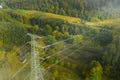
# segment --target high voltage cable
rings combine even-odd
[[[86,45],[83,46],[76,49],[74,50],[76,51],[74,51],[70,54],[64,57],[56,63],[53,64],[46,69],[49,69],[45,72],[47,73],[51,67],[59,63],[70,56],[74,54],[74,52],[75,52],[82,48],[86,46]],[[91,38],[94,39],[94,38],[95,37]],[[88,43],[87,42],[87,44],[88,44]]]
[[[57,52],[57,53],[52,55],[46,58],[49,58],[62,52],[68,49],[73,47],[74,46],[79,44],[77,43],[67,48],[62,50],[62,51]],[[20,69],[20,70],[15,73],[16,74],[18,74],[23,68]],[[25,46],[24,44],[22,48]],[[26,65],[25,63],[24,65]],[[16,50],[16,52],[17,52],[17,51]],[[14,75],[14,77],[15,77],[15,76]]]
[[[12,76],[12,78],[8,80],[13,80],[14,77],[26,67],[29,62],[29,61],[25,64],[24,65],[24,66]]]
[[[54,54],[46,58],[49,58],[57,54],[59,54],[60,52],[64,51],[74,46],[79,43],[76,43],[76,44],[69,47],[64,50],[62,50],[62,51],[58,52],[56,54]],[[51,45],[52,47],[54,45],[72,39],[72,38],[66,39],[67,40],[59,41],[59,42],[57,42],[55,44]],[[17,74],[24,69],[24,65],[23,68],[20,69],[18,72],[15,73],[14,78],[16,74]],[[23,48],[27,43],[23,45],[23,47],[20,47]],[[17,51],[15,52],[16,53]],[[74,37],[73,37],[74,38]],[[50,46],[49,46],[50,47]]]
[[[79,45],[79,43],[77,43],[75,44],[70,46],[65,48],[65,49],[62,50],[55,53],[50,56],[49,56],[44,59],[47,59],[46,61],[48,61],[48,59],[60,53],[62,53],[62,52],[71,48],[77,45]],[[81,42],[80,41],[80,43],[81,43]]]
[[[18,73],[24,69],[24,67],[26,67],[28,63],[27,63],[25,64],[24,65],[24,66],[14,74],[10,80],[12,80]],[[22,48],[24,48],[26,45],[27,44],[29,43],[25,43],[26,44],[22,45],[22,47],[21,46],[19,50],[18,48],[14,53],[16,53]]]
[[[77,49],[76,50],[70,54],[66,56],[56,63],[55,63],[48,67],[49,70],[52,66],[53,66],[57,64],[65,59],[73,54],[74,54],[74,52],[75,52],[81,48],[86,46],[83,46]],[[94,39],[94,38],[95,37],[91,38]]]
[[[44,71],[47,72],[43,74],[45,75],[49,70],[47,69],[49,69],[53,66],[64,60],[64,59],[73,54],[81,48],[84,47],[83,45],[82,47],[80,47],[76,49],[74,50],[76,51],[74,51],[70,54],[67,56],[66,56],[59,61],[57,63],[53,64],[46,69],[48,71]],[[23,79],[25,80],[31,75],[29,74]],[[53,56],[56,55],[55,53]],[[52,57],[51,55],[50,57]],[[43,66],[42,64],[41,66]],[[71,47],[72,47],[72,46],[71,45]],[[69,48],[70,48],[70,47],[69,46]],[[66,49],[65,48],[65,50],[66,50]],[[63,51],[64,51],[64,50],[63,49]],[[62,52],[62,51],[61,50],[61,52]],[[59,51],[59,53],[60,53],[60,52]]]
[[[73,39],[71,38],[68,39],[54,43],[50,45],[45,46],[42,48],[47,48],[51,46],[55,45],[68,40]],[[64,60],[65,58],[75,53],[71,53],[71,54],[65,57],[61,60],[60,61]],[[47,57],[48,58],[52,57],[53,56],[57,54],[55,54],[52,55]],[[111,31],[113,30],[104,29],[104,30]],[[59,53],[63,51],[65,51],[63,50],[59,52],[56,53],[58,54]],[[48,68],[52,67],[54,64],[49,67]],[[102,29],[104,28],[100,28],[98,29]],[[75,52],[77,51],[76,49]],[[98,28],[98,27],[97,26],[97,28]],[[69,49],[69,48],[68,47],[68,49]]]
[[[49,46],[49,47],[57,44],[72,39],[72,38],[69,38],[62,41],[59,41],[59,42],[54,43],[54,44]],[[15,75],[14,74],[12,78],[15,77],[21,71],[24,69],[25,66],[22,67],[20,70],[15,73]],[[23,48],[25,45],[28,44],[28,42],[24,44],[21,48]],[[15,51],[15,54],[19,49]],[[74,37],[73,37],[74,38]],[[48,47],[48,46],[47,46]]]
[[[82,48],[86,46],[86,45],[83,46],[76,49],[74,50],[76,51],[74,51],[70,54],[66,56],[65,54],[65,57],[64,57],[58,61],[58,62],[51,65],[45,70],[47,70],[46,73],[48,72],[50,68],[59,63],[65,59],[72,55],[77,51]]]
[[[61,52],[66,50],[76,45],[78,45],[78,43],[76,43],[76,44],[71,46],[68,48],[57,53],[57,54]],[[24,79],[24,80],[28,79],[26,78],[30,76],[30,75],[29,73]],[[55,54],[51,56],[49,57],[51,57],[55,55],[57,55]],[[74,53],[76,51],[71,52]],[[43,66],[42,64],[41,66]],[[51,65],[51,67],[52,67],[52,66]]]
[[[43,48],[47,48],[57,44],[59,44],[66,41],[73,39],[75,38],[73,37],[71,38],[70,38],[60,41],[54,43],[46,46],[43,46]]]

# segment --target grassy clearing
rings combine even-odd
[[[120,19],[109,19],[111,20],[107,20],[99,22],[98,24],[108,25],[112,26],[116,26],[116,27],[120,26]]]
[[[15,11],[23,14],[34,15],[34,14],[38,15],[42,15],[42,18],[46,18],[44,19],[48,18],[57,19],[61,19],[70,23],[76,23],[80,21],[81,21],[80,18],[71,17],[67,16],[57,15],[59,14],[54,14],[46,12],[37,11],[25,10],[15,10]]]
[[[114,19],[106,20],[98,22],[86,22],[87,25],[92,26],[93,26],[106,25],[116,27],[120,27],[120,18],[116,19]]]
[[[17,12],[24,15],[25,14],[29,16],[33,16],[40,17],[44,19],[60,19],[68,22],[72,24],[80,24],[78,25],[82,24],[79,22],[83,21],[79,18],[78,18],[67,16],[60,15],[51,13],[38,11],[32,10],[24,10],[19,9],[15,10],[11,10],[11,11]],[[116,19],[111,19],[97,22],[89,22],[85,21],[84,24],[90,26],[96,27],[101,25],[105,25],[112,26],[118,28],[120,28],[119,26],[120,24],[120,18]],[[4,9],[4,11],[10,11],[10,9]]]

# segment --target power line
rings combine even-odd
[[[35,68],[35,65],[33,65],[34,62],[36,63],[36,59],[40,59],[38,58],[39,56],[38,54],[37,55],[33,55],[31,54],[31,59],[33,56],[36,56],[36,59],[34,58],[32,61],[34,61],[33,63],[31,63],[31,70],[33,71],[32,69],[34,69],[36,72],[31,72],[31,80],[34,80],[32,78],[33,73],[36,74],[38,71],[41,72],[41,71],[38,70],[33,68]],[[35,40],[36,40],[36,38],[42,38],[38,36],[28,33],[29,36],[31,36],[32,40],[34,40],[34,41],[31,41],[31,46],[34,47],[34,50],[36,49],[37,46],[36,46],[36,41]],[[55,45],[60,43],[69,40],[75,37],[69,38],[65,40],[57,42],[50,45],[49,45],[46,47],[45,45],[45,48]],[[36,77],[36,80],[38,79],[38,77],[41,77],[42,73],[40,73],[41,75],[39,76],[36,75],[36,76],[34,76],[34,79]],[[19,73],[24,68],[20,69],[20,71],[17,72],[16,74]],[[38,67],[36,67],[37,68],[39,69],[39,66],[38,66],[39,64],[38,62],[37,65]],[[37,51],[30,50],[33,51],[33,53],[37,52]],[[55,55],[54,53],[51,57]],[[68,48],[68,49],[71,48],[72,46]],[[58,52],[57,54],[63,51]],[[22,48],[25,46],[23,45]],[[28,44],[26,43],[26,44]],[[34,43],[34,44],[33,43]],[[66,48],[67,49],[67,48]],[[64,50],[63,50],[64,51]],[[17,51],[16,52],[17,52]],[[49,56],[50,57],[50,56]],[[34,60],[35,60],[35,61]],[[39,73],[38,73],[39,74]],[[43,79],[43,78],[42,79]]]
[[[70,54],[66,56],[56,63],[53,64],[47,68],[48,70],[53,66],[57,64],[65,59],[70,56],[74,54],[74,52],[75,52],[83,47],[85,47],[85,45],[77,49],[73,52]],[[94,39],[94,37],[91,38]],[[47,71],[46,70],[46,72],[47,72]]]
[[[50,56],[49,57],[49,58],[62,52],[68,49],[73,47],[74,46],[80,44],[78,43],[75,44],[65,49],[54,54]],[[25,80],[31,75],[29,74],[23,79]],[[44,59],[47,59],[46,62],[48,59],[48,57]],[[42,64],[41,66],[43,66]]]
[[[30,72],[29,74],[22,80],[26,80],[30,75]]]
[[[43,48],[47,48],[51,46],[55,45],[68,40],[73,39],[71,38],[68,39],[54,43],[46,46],[40,47]],[[49,58],[63,51],[64,51],[63,49],[62,51],[58,52],[57,53],[47,57],[48,58]],[[72,55],[74,53],[71,53],[71,54],[67,56],[67,57]],[[61,61],[65,59],[66,57],[65,57],[61,60],[59,61]],[[106,30],[111,31],[111,30],[106,29]],[[52,64],[51,67],[53,66]],[[101,29],[103,29],[102,27]],[[49,66],[48,68],[50,68]],[[104,30],[105,30],[105,29],[104,28]],[[38,37],[38,36],[37,35],[37,37]],[[71,47],[72,47],[72,46],[71,45]],[[68,47],[68,49],[69,49],[69,48]],[[76,51],[76,50],[75,49],[75,51]]]
[[[14,77],[26,67],[29,62],[29,61],[25,64],[24,65],[24,66],[12,76],[12,78],[8,80],[13,80]]]
[[[59,44],[66,41],[73,39],[75,37],[71,37],[73,38],[70,38],[60,41],[54,43],[46,46],[41,47],[43,48],[47,48],[57,44]]]
[[[74,51],[70,54],[62,58],[60,59],[62,60],[60,60],[56,63],[53,64],[46,69],[47,70],[46,73],[48,72],[51,67],[59,63],[70,56],[74,54],[74,52],[75,52],[82,48],[86,46],[86,45],[83,46],[76,49],[74,50],[76,51]],[[94,39],[94,38],[95,37],[91,38]],[[87,44],[88,44],[88,43],[87,42]]]
[[[79,44],[77,43],[61,51],[57,52],[57,53],[50,56],[49,57],[49,58],[62,52],[68,49],[73,47],[74,46]],[[19,71],[17,71],[13,77],[14,78],[18,73],[24,69],[24,65]],[[24,44],[21,48],[22,48],[28,43]],[[63,40],[66,41],[71,39],[65,39],[67,40]],[[25,64],[26,66],[28,65],[26,64]],[[59,41],[62,42],[64,41]],[[17,52],[17,51],[16,50],[16,52]],[[47,56],[47,58],[48,58],[48,57]]]
[[[22,69],[28,64],[25,64],[22,68],[13,75],[9,80],[13,80],[14,77],[21,71],[22,71]],[[13,52],[14,54],[18,52],[20,49],[25,47],[26,45],[27,44],[29,43],[25,43],[24,45],[23,45],[18,49]],[[26,37],[26,35],[21,38],[19,39],[22,39]],[[5,58],[4,56],[4,60],[7,60]]]
[[[61,43],[65,41],[67,41],[73,38],[68,38],[68,39],[61,41],[55,43],[46,47],[45,48],[55,45]],[[24,66],[12,76],[12,79],[21,71],[24,69]],[[39,37],[39,36],[28,33],[27,35],[31,35],[33,37],[41,38],[43,37]],[[23,48],[27,45],[25,44],[31,43],[29,42],[25,43],[21,48]],[[18,48],[14,53],[16,53],[20,50]],[[26,35],[21,38],[21,39],[25,37]],[[32,43],[32,40],[31,42]],[[71,47],[72,47],[72,46],[71,45]],[[32,56],[31,55],[31,57],[32,57]],[[32,66],[32,65],[31,64],[31,66]]]
[[[62,60],[60,60],[56,63],[53,64],[46,69],[47,70],[45,74],[44,75],[48,72],[51,67],[59,63],[65,59],[72,55],[77,51],[82,48],[86,46],[85,45],[76,49],[74,50],[76,51],[70,52],[72,53],[62,58],[60,59]]]
[[[65,48],[65,49],[59,51],[43,59],[47,59],[47,60],[44,61],[48,61],[48,59],[60,53],[62,53],[62,52],[71,48],[77,45],[79,45],[79,43],[77,43],[75,44],[70,46]]]
[[[29,61],[25,64],[24,65],[24,66],[12,76],[12,78],[8,80],[13,80],[14,77],[26,67]],[[17,53],[20,49],[25,47],[26,45],[27,43],[28,45],[28,42],[23,45],[21,46],[23,47],[21,47],[14,52],[15,53]]]

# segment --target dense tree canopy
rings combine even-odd
[[[93,17],[93,16],[100,19],[105,19],[114,17],[118,17],[119,12],[119,8],[120,6],[118,4],[120,3],[119,0],[94,0],[96,1],[92,0],[70,0],[72,1],[66,0],[8,0],[6,3],[6,4],[8,7],[18,9],[16,8],[23,9],[38,10],[42,11],[49,12],[57,14],[67,15],[77,17],[83,18],[87,20],[91,21],[91,17]],[[113,11],[111,13],[111,9],[115,11]]]
[[[103,80],[101,79],[102,77],[103,72],[101,64],[100,65],[99,61],[96,61],[94,59],[91,63],[90,68],[90,72],[88,78],[87,76],[85,80]]]

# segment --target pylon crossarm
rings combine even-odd
[[[41,39],[42,37],[36,35],[30,34],[32,33],[27,33],[27,35],[32,37]]]

